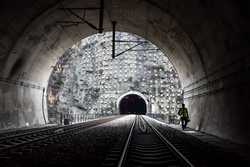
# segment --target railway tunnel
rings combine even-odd
[[[1,19],[0,28],[0,66],[0,129],[12,129],[28,126],[32,127],[46,125],[51,122],[56,123],[60,122],[60,115],[54,115],[48,103],[55,98],[51,93],[50,88],[54,74],[59,75],[61,57],[67,53],[74,54],[81,41],[99,33],[109,33],[110,47],[109,45],[110,59],[112,61],[112,31],[128,33],[141,40],[146,40],[151,43],[167,57],[178,77],[178,83],[181,90],[181,101],[185,103],[188,109],[191,121],[188,126],[192,129],[219,137],[237,143],[249,145],[250,136],[249,107],[249,38],[249,2],[243,1],[230,1],[226,0],[216,1],[203,1],[193,0],[189,1],[147,0],[135,1],[129,0],[125,1],[119,0],[104,0],[103,7],[100,0],[71,1],[67,0],[37,1],[32,0],[20,1],[4,1],[0,5],[0,15]],[[126,98],[138,99],[136,104],[142,104],[140,113],[145,113],[145,103],[147,112],[151,114],[162,109],[156,105],[148,105],[147,102],[141,103],[138,96],[129,95],[123,98],[120,106],[116,106],[117,97],[104,112],[101,107],[96,109],[83,107],[78,101],[74,101],[76,110],[90,111],[100,116],[114,115],[118,114],[112,110],[126,112],[123,108],[128,109]],[[99,89],[87,89],[90,93],[89,98],[93,98]],[[125,92],[119,92],[117,96],[135,89],[130,86]],[[85,75],[92,75],[93,71],[88,71]],[[60,110],[57,104],[53,104],[56,110]],[[155,97],[160,97],[160,93],[156,93]],[[109,89],[118,90],[117,86]],[[121,57],[113,57],[114,61]],[[68,94],[76,93],[69,90]],[[130,45],[126,47],[132,47],[137,45]],[[126,75],[123,71],[120,75]],[[84,102],[88,102],[87,96]],[[84,50],[88,49],[87,44]]]
[[[121,114],[130,114],[145,115],[147,112],[147,106],[146,102],[141,96],[134,94],[128,94],[121,98],[121,99],[118,104],[119,108],[120,115]]]

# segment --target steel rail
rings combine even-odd
[[[153,125],[142,116],[142,118],[149,126],[158,137],[173,151],[182,162],[185,166],[191,167],[195,167],[194,166],[180,151],[169,141],[156,129]]]
[[[32,135],[39,135],[37,136],[33,136],[34,137],[33,138],[29,140],[16,143],[8,145],[5,144],[6,147],[0,149],[1,152],[5,151],[22,146],[27,144],[31,144],[37,142],[44,141],[47,139],[51,139],[54,137],[62,136],[70,134],[70,133],[75,134],[81,133],[84,130],[86,130],[93,127],[96,127],[100,125],[111,121],[117,118],[111,118],[101,120],[98,122],[91,121],[86,123],[77,124],[68,126],[63,126],[65,127],[58,128],[54,131],[48,130],[48,132],[41,134],[37,133],[37,132]],[[20,138],[11,137],[14,139],[12,140],[20,141]],[[26,135],[28,136],[22,136],[25,137],[32,137],[32,136]],[[60,131],[56,132],[56,130],[59,130],[62,129],[62,131]],[[52,133],[53,132],[55,133]]]
[[[118,164],[118,167],[122,167],[125,161],[126,157],[126,156],[128,149],[132,136],[133,131],[135,126],[135,122],[137,121],[138,117],[136,114],[135,119],[136,120],[134,120],[130,129],[130,131],[125,144]]]
[[[49,133],[54,131],[54,132],[61,129],[66,130],[64,129],[74,128],[78,126],[81,126],[86,124],[88,122],[82,122],[82,123],[67,125],[51,126],[38,128],[22,130],[25,132],[20,131],[19,133],[18,131],[16,132],[13,131],[9,132],[1,133],[0,136],[0,144],[6,140],[11,140],[12,138],[14,139],[20,137],[28,137],[28,135],[34,135],[44,133]],[[92,121],[87,121],[90,123],[94,121],[95,120],[90,120]],[[6,135],[4,134],[6,133]]]
[[[63,128],[62,126],[58,127],[59,126],[55,127],[45,127],[41,129],[37,129],[31,130],[31,129],[26,132],[17,132],[17,134],[12,134],[8,135],[8,133],[6,136],[0,137],[0,143],[4,141],[4,140],[8,140],[13,138],[22,137],[30,135],[32,135],[40,133],[45,133],[46,131],[50,131],[59,129]]]
[[[40,134],[42,135],[37,134],[40,136],[34,137],[34,138],[27,141],[19,142],[21,143],[16,143],[12,145],[8,145],[4,148],[1,148],[0,151],[4,151],[18,147],[28,144],[30,144],[44,140],[58,136],[62,136],[70,133],[71,132],[75,131],[77,129],[83,128],[87,128],[92,127],[91,124],[90,125],[86,125],[82,127],[78,126],[67,129],[66,128],[66,132],[64,128],[62,132],[51,134]],[[95,126],[97,125],[92,125]],[[36,134],[35,132],[34,134]]]

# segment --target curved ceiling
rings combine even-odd
[[[58,8],[77,7],[99,7],[99,0],[97,1],[76,1],[72,2],[66,1],[61,2],[54,6],[54,8],[49,9],[31,22],[24,31],[22,35],[17,41],[12,51],[7,59],[3,73],[3,76],[10,77],[16,76],[22,71],[27,74],[26,79],[45,84],[51,71],[51,66],[55,64],[58,57],[62,55],[66,49],[71,47],[75,43],[88,36],[97,32],[86,24],[80,24],[76,26],[65,27],[58,23],[60,21],[79,21],[79,19],[75,17],[68,12],[63,10],[59,10]],[[126,1],[126,3],[122,1],[105,1],[104,24],[104,31],[110,31],[112,26],[111,24],[111,20],[117,21],[117,30],[120,31],[135,33],[151,41],[161,48],[174,64],[183,82],[184,86],[192,82],[196,78],[203,77],[205,69],[202,66],[202,61],[193,42],[177,23],[175,18],[165,11],[162,10],[146,1]],[[97,11],[87,11],[86,18],[88,21],[96,25],[98,24],[99,12]],[[79,14],[81,14],[77,11],[75,12]]]

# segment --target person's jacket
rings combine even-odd
[[[188,113],[188,112],[187,108],[180,108],[178,114],[181,118],[189,118]]]

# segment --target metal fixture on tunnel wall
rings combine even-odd
[[[126,52],[141,51],[159,51],[159,48],[151,47],[153,48],[144,48],[139,50],[133,49],[141,45],[149,43],[145,40],[141,40],[143,39],[137,40],[116,40],[116,27],[117,23],[116,21],[112,21],[112,56],[113,60],[114,58],[126,53]],[[134,44],[128,48],[126,48],[120,52],[116,54],[116,42],[119,46],[119,44],[124,43],[129,43]]]
[[[48,87],[48,117],[50,122],[59,123],[63,118],[72,119],[72,122],[81,122],[87,119],[111,115],[119,114],[117,103],[117,99],[124,94],[131,91],[140,92],[149,106],[147,104],[147,114],[151,114],[156,118],[160,117],[165,120],[170,115],[176,115],[177,106],[182,98],[181,89],[179,78],[173,66],[165,55],[155,45],[136,35],[122,32],[116,32],[116,42],[120,42],[115,46],[115,50],[119,56],[114,59],[112,57],[112,42],[113,35],[111,31],[106,33],[93,35],[82,40],[64,53],[59,59],[55,67],[61,68],[54,68],[50,77]]]
[[[78,7],[72,8],[65,8],[63,4],[61,3],[62,8],[59,8],[59,10],[61,10],[65,12],[66,14],[70,14],[74,20],[70,20],[58,21],[56,23],[64,27],[67,27],[76,26],[80,24],[86,24],[93,29],[98,31],[98,33],[102,33],[104,29],[103,27],[104,9],[104,0],[100,0],[100,6],[98,7],[86,7],[82,8]],[[99,11],[99,25],[97,26],[90,22],[86,19],[87,11]]]

